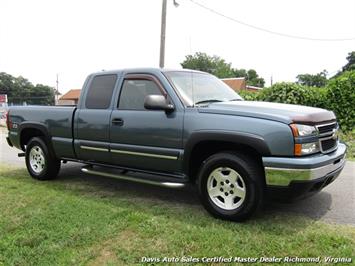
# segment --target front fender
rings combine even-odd
[[[225,131],[213,130],[215,131],[207,130],[203,130],[201,131],[197,131],[192,133],[185,144],[184,153],[184,160],[183,165],[185,173],[188,173],[189,168],[189,164],[191,157],[192,152],[195,146],[199,143],[205,141],[214,141],[229,142],[238,145],[246,145],[255,150],[263,156],[270,156],[271,154],[270,150],[265,140],[260,136],[254,134],[242,132],[230,131]]]

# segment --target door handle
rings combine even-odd
[[[119,118],[113,118],[112,120],[112,124],[115,125],[119,126],[123,126],[124,122],[123,119]]]

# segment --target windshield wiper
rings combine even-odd
[[[244,100],[240,98],[236,98],[236,99],[229,100],[232,101],[240,101]]]
[[[211,99],[207,99],[209,100],[204,100],[196,102],[195,105],[207,103],[219,102],[223,102],[221,100]]]

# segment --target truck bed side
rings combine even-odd
[[[67,158],[75,158],[75,155],[73,147],[73,118],[77,107],[43,106],[21,106],[19,107],[10,107],[9,116],[11,123],[9,134],[10,139],[14,146],[21,148],[24,146],[31,137],[31,134],[37,133],[40,131],[48,143],[52,145],[53,151],[58,158],[66,157]]]

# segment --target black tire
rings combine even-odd
[[[25,155],[26,162],[26,166],[29,173],[34,179],[41,180],[50,180],[56,178],[59,172],[60,168],[61,162],[50,153],[47,146],[45,142],[42,138],[38,137],[33,137],[28,143],[26,147],[26,157]],[[31,165],[31,158],[34,161]]]
[[[199,196],[205,209],[215,217],[227,220],[237,221],[238,222],[243,221],[250,217],[254,212],[260,208],[263,202],[264,194],[264,175],[261,166],[253,157],[239,153],[233,152],[222,152],[210,156],[203,164],[199,172],[198,183]],[[216,188],[217,196],[209,195],[208,186],[211,190]],[[218,180],[225,179],[219,183],[214,175],[218,174]],[[236,175],[237,182],[232,181]],[[240,198],[236,195],[241,193]],[[230,193],[230,189],[235,190]]]

